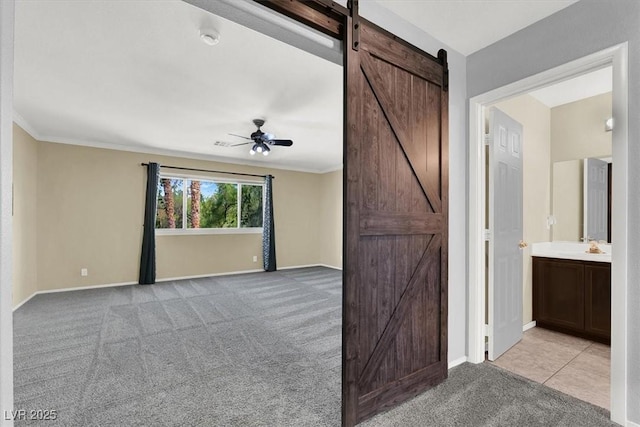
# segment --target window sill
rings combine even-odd
[[[182,236],[189,235],[217,235],[240,234],[263,234],[263,227],[259,228],[232,228],[210,229],[156,229],[155,232],[156,236],[161,236],[178,235]]]

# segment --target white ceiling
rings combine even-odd
[[[14,106],[18,123],[39,140],[98,146],[154,153],[163,153],[225,161],[321,172],[338,168],[342,165],[342,67],[178,0],[151,1],[57,0],[17,0],[16,10]],[[431,0],[427,1],[377,0],[385,7],[439,39],[446,45],[464,54],[468,54],[555,12],[577,0]],[[251,121],[254,117],[268,120],[262,129],[281,138],[294,140],[294,147],[274,147],[270,156],[248,156],[248,146],[231,148],[214,145],[215,141],[243,142],[227,133],[248,135],[255,129]],[[200,28],[212,28],[220,33],[220,44],[208,47],[198,39]],[[241,0],[223,0],[235,7]]]
[[[516,32],[578,1],[579,0],[420,0],[375,0],[396,14],[466,56]]]
[[[181,1],[17,1],[16,9],[14,108],[20,117],[16,120],[39,139],[153,152],[166,150],[187,155],[303,170],[322,171],[339,168],[342,162],[342,67],[211,14]],[[249,135],[254,129],[253,118],[265,118],[264,131],[295,142],[292,147],[273,147],[270,156],[248,156],[250,145],[232,148],[215,146],[216,140],[238,143],[246,141],[227,134]],[[209,47],[199,39],[201,27],[213,28],[220,33],[220,44]]]
[[[608,67],[568,80],[563,81],[547,87],[531,92],[530,94],[544,104],[551,108],[580,100],[612,91],[612,67]]]

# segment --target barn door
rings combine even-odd
[[[353,22],[357,15],[347,21],[345,51],[346,112],[345,175],[345,228],[343,334],[343,425],[350,426],[399,403],[444,380],[447,375],[447,265],[448,195],[448,104],[446,52],[441,50],[437,59],[412,47],[366,21]]]

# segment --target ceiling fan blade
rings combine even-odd
[[[230,145],[230,147],[235,147],[239,146],[248,145],[253,143],[253,141],[249,142],[243,143],[238,144]]]
[[[272,139],[267,141],[270,145],[281,146],[291,146],[293,145],[293,141],[292,140],[276,139]]]
[[[231,133],[228,134],[234,136],[241,138],[249,140],[251,140],[251,138],[244,136]]]

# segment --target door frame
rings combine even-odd
[[[0,304],[0,337],[3,343],[0,360],[0,408],[13,409],[13,345],[12,304],[11,300],[12,280],[11,250],[12,244],[11,228],[12,200],[12,155],[13,141],[12,137],[13,117],[13,58],[14,40],[13,36],[15,0],[0,0],[0,17],[3,24],[0,28],[0,68],[3,72],[0,88],[2,93],[0,108],[0,153],[2,157],[0,161],[1,170],[0,181],[0,261],[0,293],[2,297]],[[256,3],[283,14],[307,27],[314,29],[343,42],[343,50],[352,49],[357,50],[359,43],[359,36],[355,37],[352,45],[346,43],[348,32],[345,25],[353,25],[353,32],[359,34],[358,0],[349,0],[349,9],[331,0],[252,0]],[[443,63],[445,69],[443,85],[448,88],[447,52],[441,49],[436,60]],[[184,0],[210,12],[208,7],[202,7],[200,0]],[[446,126],[442,131],[441,138],[448,138],[448,120]],[[0,419],[0,425],[13,425],[13,421]],[[448,305],[445,299],[443,319],[447,319]],[[347,237],[346,228],[343,232],[343,248]],[[348,130],[346,120],[344,125],[345,137]],[[345,156],[343,169],[345,173],[347,167]],[[449,257],[447,248],[442,258]],[[444,338],[446,347],[448,336],[446,332]],[[448,268],[441,274],[447,277]],[[444,370],[449,365],[445,359]],[[421,50],[411,45],[411,49]],[[345,98],[345,118],[347,111]],[[347,64],[341,64],[345,70]],[[343,216],[347,208],[343,207]],[[344,415],[341,423],[345,424]]]
[[[628,44],[625,42],[587,56],[479,95],[469,99],[469,143],[468,184],[469,192],[467,245],[469,258],[468,283],[468,362],[481,364],[484,360],[485,344],[485,242],[484,237],[486,204],[485,193],[484,106],[516,96],[607,66],[613,66],[613,114],[615,122],[612,138],[612,156],[617,165],[613,172],[613,197],[616,201],[612,211],[612,240],[615,244],[612,254],[612,304],[617,310],[612,310],[611,333],[611,419],[620,424],[625,425],[627,414],[627,311],[626,302],[628,290],[627,270],[628,264],[627,244],[628,210],[627,204],[629,144],[628,139]]]
[[[13,271],[12,260],[12,195],[13,167],[13,75],[14,59],[13,55],[14,45],[14,0],[0,0],[0,180],[0,343],[0,421],[1,425],[13,425],[13,421],[5,419],[4,410],[13,410],[13,327],[12,278]]]

